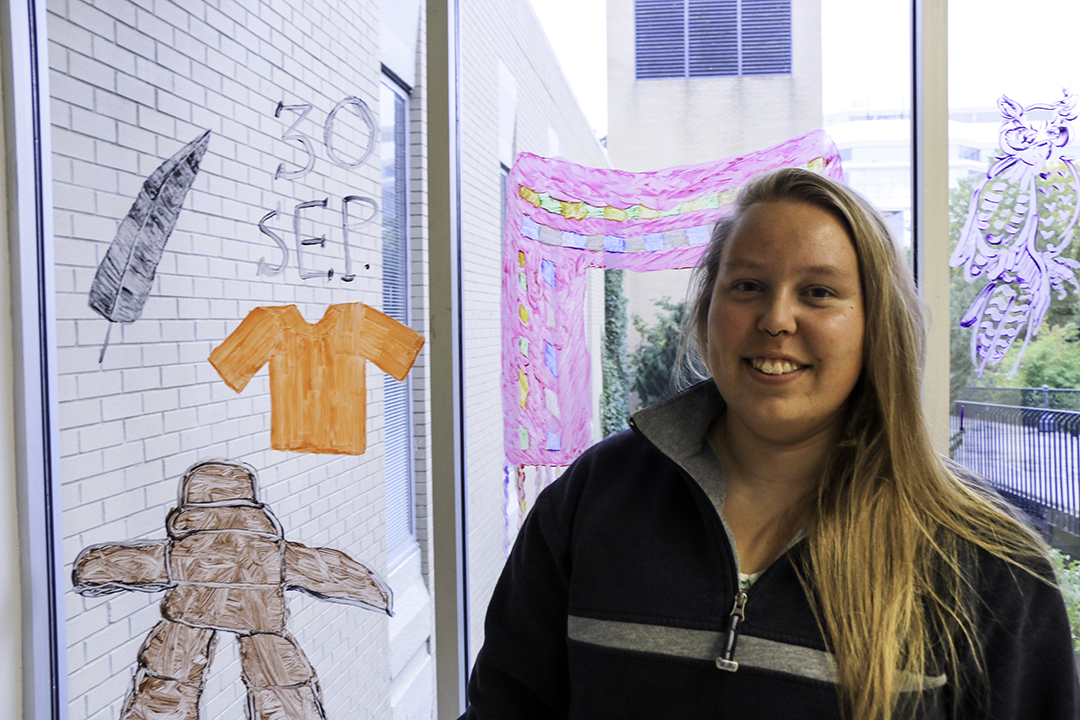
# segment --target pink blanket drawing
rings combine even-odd
[[[800,166],[843,180],[838,151],[825,131],[816,130],[768,149],[710,163],[640,173],[585,167],[560,159],[520,153],[508,177],[502,296],[502,394],[504,414],[504,446],[507,463],[517,465],[562,466],[567,465],[591,444],[591,417],[589,397],[589,361],[584,322],[585,271],[590,268],[622,268],[639,271],[693,267],[706,246],[713,224],[729,212],[739,188],[752,176],[777,167]]]

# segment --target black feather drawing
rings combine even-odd
[[[110,322],[99,358],[99,365],[103,360],[113,322],[132,323],[139,318],[151,288],[164,248],[175,225],[184,200],[193,183],[212,131],[208,130],[167,160],[148,177],[129,212],[119,226],[117,234],[96,272],[89,294],[89,306]]]

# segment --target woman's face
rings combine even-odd
[[[791,443],[810,438],[822,432],[839,432],[845,404],[861,372],[864,319],[860,277],[855,249],[844,226],[828,211],[798,200],[758,203],[747,209],[723,251],[708,317],[708,360],[716,384],[727,405],[727,423],[731,429],[733,423],[770,442]]]

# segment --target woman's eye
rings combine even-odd
[[[812,288],[807,292],[812,298],[817,299],[827,299],[832,297],[832,293],[828,289],[820,287]]]
[[[753,292],[759,289],[761,287],[758,283],[751,281],[738,281],[733,285],[733,289],[740,292]]]

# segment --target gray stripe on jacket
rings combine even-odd
[[[713,662],[721,655],[726,635],[722,632],[648,624],[568,616],[568,637],[575,641],[604,647],[646,652]],[[734,656],[735,661],[741,666],[777,671],[801,677],[835,683],[839,680],[834,656],[829,652],[742,634],[738,640]],[[904,682],[902,691],[934,689],[943,686],[947,677],[943,674],[935,677],[922,677],[920,682]]]

